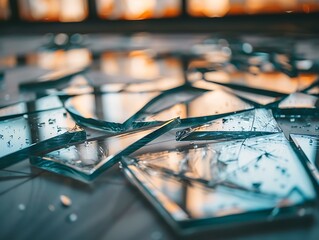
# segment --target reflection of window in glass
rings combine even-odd
[[[168,17],[174,17],[179,15],[181,10],[181,0],[127,0],[96,0],[98,14],[101,18],[108,19],[118,19],[137,20],[153,18]]]
[[[17,60],[16,56],[12,55],[7,55],[9,56],[0,57],[0,67],[13,67],[17,64]]]
[[[227,14],[254,14],[275,13],[279,13],[302,12],[307,13],[314,12],[319,10],[319,0],[188,0],[187,5],[188,9],[188,13],[192,16],[199,17],[221,17]]]
[[[133,78],[142,79],[151,79],[155,78],[159,76],[159,68],[158,64],[147,52],[143,51],[133,51],[127,54],[119,53],[104,53],[101,58],[101,70],[107,74],[114,75],[122,74]]]
[[[9,18],[10,14],[9,1],[7,0],[0,0],[0,20],[7,20]]]
[[[50,21],[71,22],[78,22],[83,20],[87,17],[88,13],[88,8],[86,0],[20,0],[19,3],[20,11],[20,15],[24,20],[35,21]]]
[[[79,68],[84,67],[89,65],[91,61],[91,54],[89,50],[84,48],[80,48],[76,49],[65,50],[49,51],[43,51],[36,53],[34,53],[27,55],[27,63],[39,66],[46,69],[59,69],[68,67],[71,68]]]

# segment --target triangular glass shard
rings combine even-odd
[[[94,88],[88,84],[90,81],[86,78],[84,74],[77,74],[71,77],[66,81],[60,83],[62,84],[58,84],[53,86],[48,86],[45,88],[39,88],[32,89],[30,90],[34,91],[50,95],[66,96],[70,96],[86,94],[94,92]]]
[[[237,90],[236,90],[233,89],[228,91],[243,99],[247,101],[248,100],[252,102],[256,103],[262,106],[264,106],[275,102],[280,98],[276,97],[268,96],[254,93]]]
[[[197,231],[228,223],[232,224],[246,222],[245,217],[255,215],[250,220],[269,220],[284,217],[288,210],[290,216],[298,216],[299,206],[303,208],[313,206],[316,198],[315,188],[304,166],[282,133],[277,133],[270,135],[240,140],[216,143],[212,142],[187,142],[179,143],[177,148],[174,142],[149,145],[146,151],[140,150],[123,159],[124,171],[130,181],[150,200],[163,216],[179,230],[186,231]]]
[[[239,72],[229,73],[221,71],[212,71],[204,74],[204,80],[210,81],[214,83],[223,85],[234,89],[247,91],[251,91],[257,93],[274,97],[278,97],[284,94],[289,94],[294,92],[299,89],[299,83],[298,78],[291,78],[285,74],[280,72],[273,72],[253,74],[245,72]]]
[[[137,112],[152,99],[159,94],[158,92],[140,93],[136,93],[120,92],[122,93],[94,94],[89,94],[73,97],[67,100],[65,104],[66,108],[78,123],[93,128],[100,129],[112,132],[121,132],[133,127],[131,126],[126,127],[124,124],[127,120]]]
[[[33,80],[25,81],[20,84],[21,89],[22,88],[38,88],[58,86],[56,85],[69,81],[73,77],[76,75],[81,74],[87,70],[86,68],[72,68],[74,69],[64,68],[66,69],[61,69],[50,72],[39,77]]]
[[[301,108],[319,108],[319,98],[314,96],[303,93],[297,92],[291,94],[282,100],[279,104],[279,108],[284,109],[291,109],[296,108],[294,109]]]
[[[55,110],[50,110],[43,112],[35,113],[7,120],[0,122],[0,143],[1,147],[0,156],[0,168],[6,167],[29,157],[33,153],[44,152],[67,144],[85,139],[86,135],[84,131],[76,125],[74,121],[64,109],[57,109]]]
[[[49,171],[61,174],[83,181],[88,181],[92,180],[119,161],[123,155],[127,155],[129,154],[173,128],[179,125],[179,119],[173,119],[162,124],[148,128],[140,129],[137,131],[123,133],[106,137],[101,137],[96,140],[91,140],[50,152],[42,156],[34,156],[30,158],[32,164]]]
[[[191,140],[225,140],[249,138],[250,137],[267,135],[272,133],[281,132],[281,130],[278,125],[273,116],[271,110],[260,108],[262,109],[256,109],[235,114],[214,120],[201,125],[194,126],[177,132],[176,135],[176,139],[180,141]]]
[[[122,90],[130,92],[138,92],[159,91],[163,91],[183,85],[184,81],[183,78],[176,76],[171,77],[159,76],[155,78],[149,79],[140,79],[126,76],[116,75],[108,75],[101,72],[93,71],[88,72],[84,75],[90,80],[90,85],[102,89],[106,92],[107,89],[112,87],[113,88],[117,87],[122,86]]]
[[[221,90],[210,91],[189,87],[181,87],[166,92],[155,98],[144,107],[134,116],[134,120],[141,122],[162,121],[179,116],[181,119],[182,123],[192,123],[200,121],[201,122],[217,118],[224,115],[253,108],[253,105],[245,102],[231,94]]]
[[[257,106],[264,106],[275,102],[280,99],[279,98],[274,96],[264,95],[260,93],[257,93],[253,91],[245,91],[245,89],[241,90],[235,89],[225,86],[213,83],[214,82],[206,81],[201,79],[199,80],[195,80],[192,84],[192,86],[200,88],[202,88],[210,90],[215,90],[220,89],[226,92],[233,94],[242,99],[245,101]]]
[[[46,97],[40,98],[36,100],[27,102],[22,102],[11,105],[6,107],[0,108],[0,120],[16,117],[29,113],[31,113],[49,110],[55,109],[63,107],[63,105],[61,101],[58,97],[54,96],[48,96]]]
[[[17,67],[13,69],[6,69],[5,76],[4,80],[0,82],[0,107],[4,107],[21,102],[27,101],[31,101],[36,99],[39,97],[33,92],[25,92],[21,93],[19,89],[19,83],[26,81],[26,76],[29,76],[31,78],[36,78],[40,75],[46,74],[47,70],[37,68],[33,67]]]
[[[319,86],[316,86],[312,88],[307,91],[308,94],[312,94],[318,96],[319,96]]]
[[[294,134],[290,134],[290,137],[294,143],[306,158],[308,161],[308,165],[318,182],[319,182],[319,135],[308,135]]]
[[[182,78],[174,77],[162,77],[150,82],[150,81],[138,83],[130,83],[125,89],[126,91],[133,92],[137,92],[156,91],[163,91],[178,87],[184,84],[184,80]]]

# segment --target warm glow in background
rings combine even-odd
[[[222,17],[226,15],[260,14],[302,12],[307,13],[319,11],[319,0],[186,0],[187,12],[190,16],[197,17]],[[181,15],[182,11],[182,0],[89,0],[95,1],[97,14],[101,19],[116,20],[138,20],[156,18],[162,18],[177,17]],[[89,17],[88,0],[19,0],[19,12],[21,19],[29,21],[47,21],[70,22],[79,22],[84,20]],[[10,5],[8,0],[0,0],[0,20],[6,20],[10,19]]]

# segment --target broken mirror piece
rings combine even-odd
[[[55,109],[64,107],[60,99],[56,96],[46,96],[33,101],[23,102],[17,103],[6,107],[0,108],[0,120],[16,117],[26,114],[43,111]]]
[[[210,91],[202,89],[184,86],[163,92],[162,94],[155,98],[146,105],[133,117],[134,121],[139,122],[165,121],[168,119],[176,117],[180,117],[183,124],[202,122],[218,118],[223,115],[249,109],[254,109],[253,105],[247,103],[231,94],[221,90]]]
[[[226,228],[234,225],[252,222],[280,220],[299,216],[299,210],[303,209],[307,215],[313,214],[316,196],[315,187],[302,162],[282,133],[277,133],[270,135],[223,142],[195,141],[174,143],[174,141],[147,145],[129,156],[124,157],[122,161],[124,172],[130,181],[152,202],[155,207],[176,230],[183,233],[193,233],[203,230]]]
[[[176,139],[180,141],[191,140],[221,140],[242,139],[255,136],[260,136],[267,135],[272,133],[281,132],[281,130],[277,124],[272,114],[271,110],[260,108],[261,109],[256,109],[242,112],[214,120],[198,126],[194,126],[177,132],[176,135]]]
[[[140,93],[136,93],[120,92],[122,93],[92,94],[87,94],[73,97],[67,100],[65,104],[66,108],[78,123],[92,128],[105,130],[112,132],[120,132],[132,127],[124,125],[126,121],[137,112],[152,99],[159,94],[158,92]]]
[[[48,151],[68,144],[72,142],[83,140],[86,138],[85,132],[80,128],[77,125],[67,112],[63,109],[58,109],[52,110],[30,114],[26,114],[20,117],[5,120],[0,122],[0,168],[4,168],[24,159],[28,158],[31,154]]]
[[[308,160],[307,163],[312,172],[319,183],[319,171],[318,173],[319,167],[319,135],[308,135],[294,134],[290,134],[290,137],[293,142],[296,146],[306,158]]]
[[[123,133],[106,137],[101,137],[95,140],[90,140],[70,146],[65,147],[43,155],[35,155],[30,158],[31,164],[43,169],[77,179],[83,181],[88,181],[92,180],[119,161],[121,160],[121,156],[129,154],[156,138],[167,131],[177,126],[181,120],[178,119],[174,119],[156,126],[140,129],[137,131]]]

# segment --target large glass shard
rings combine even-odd
[[[38,98],[34,92],[28,92],[21,94],[19,87],[19,83],[24,82],[27,75],[30,78],[35,78],[46,73],[47,70],[31,67],[20,67],[12,69],[6,69],[5,74],[4,80],[0,82],[0,107],[5,107],[17,103],[25,101],[29,101],[34,100]]]
[[[173,119],[162,124],[148,128],[140,129],[137,131],[124,133],[106,137],[101,137],[96,140],[90,140],[82,143],[56,150],[41,156],[34,156],[30,158],[32,164],[49,171],[61,174],[83,181],[87,181],[92,180],[119,161],[121,160],[121,156],[129,154],[148,143],[167,131],[179,125],[179,119]]]
[[[308,135],[290,134],[290,138],[292,139],[294,143],[306,158],[308,161],[307,163],[312,172],[319,183],[319,136],[317,135]]]
[[[136,121],[148,122],[155,121],[164,121],[171,118],[178,117],[182,118],[182,123],[193,123],[199,121],[203,122],[208,120],[215,119],[223,115],[243,110],[252,109],[253,105],[245,102],[231,94],[220,90],[210,91],[189,87],[181,87],[183,88],[178,88],[165,92],[161,95],[155,98],[139,111],[134,117]]]
[[[6,107],[0,108],[0,120],[2,120],[19,116],[29,113],[37,112],[42,111],[54,109],[63,107],[63,105],[59,98],[55,96],[49,96],[41,98],[40,98],[34,101],[24,102],[17,103]]]
[[[39,87],[52,87],[70,80],[71,79],[76,75],[81,74],[87,70],[86,68],[75,68],[71,69],[65,68],[67,69],[61,69],[50,72],[39,77],[33,80],[26,81],[20,84],[21,89],[22,88],[34,88],[32,89]]]
[[[265,95],[251,91],[247,91],[235,89],[228,87],[216,84],[209,81],[204,81],[206,80],[198,79],[200,80],[196,80],[192,81],[192,86],[200,88],[202,88],[210,90],[215,90],[220,89],[226,92],[233,94],[242,99],[254,105],[259,106],[264,106],[275,102],[280,99],[279,98],[279,97]],[[278,96],[280,95],[281,96],[279,93]]]
[[[101,89],[105,92],[111,86],[121,86],[123,90],[131,92],[135,92],[158,91],[163,91],[183,85],[184,81],[181,77],[166,77],[160,76],[153,79],[138,79],[121,75],[117,76],[104,74],[100,72],[93,71],[85,74],[90,81],[90,85]]]
[[[271,110],[261,108],[242,112],[242,113],[235,114],[214,120],[201,125],[194,126],[177,132],[176,137],[177,140],[206,140],[239,139],[251,137],[256,136],[261,136],[273,133],[280,132],[281,130],[278,125],[273,116]]]
[[[276,71],[264,72],[251,73],[243,71],[230,71],[226,69],[217,69],[213,71],[208,71],[203,74],[203,78],[207,81],[229,87],[238,90],[251,92],[265,95],[273,97],[278,97],[282,96],[286,94],[290,94],[304,89],[316,81],[317,77],[314,73],[312,78],[306,79],[302,76],[296,77],[288,77],[285,73]],[[304,85],[306,81],[307,85]]]
[[[100,129],[112,132],[120,132],[132,128],[132,126],[126,126],[124,123],[144,106],[144,105],[160,93],[156,92],[142,93],[134,93],[120,92],[122,93],[94,94],[89,94],[73,97],[66,101],[65,106],[66,108],[78,123],[93,128]]]
[[[313,183],[300,159],[282,133],[278,133],[270,135],[240,140],[216,143],[212,142],[179,142],[177,146],[173,141],[165,144],[161,143],[150,145],[144,152],[141,148],[137,153],[123,159],[124,172],[132,183],[136,185],[142,192],[155,206],[159,211],[174,227],[187,233],[216,228],[253,221],[270,221],[299,215],[299,210],[312,214],[316,193]]]
[[[8,119],[0,122],[0,143],[1,147],[0,156],[0,168],[6,167],[29,157],[33,153],[44,152],[67,144],[85,139],[86,135],[84,131],[79,128],[67,112],[63,109],[58,109],[54,110],[50,110],[43,112],[35,113],[11,119]]]
[[[262,106],[264,106],[275,102],[280,99],[277,97],[268,96],[255,93],[251,92],[248,92],[232,89],[228,91],[243,99],[247,101],[247,100],[258,104]]]

